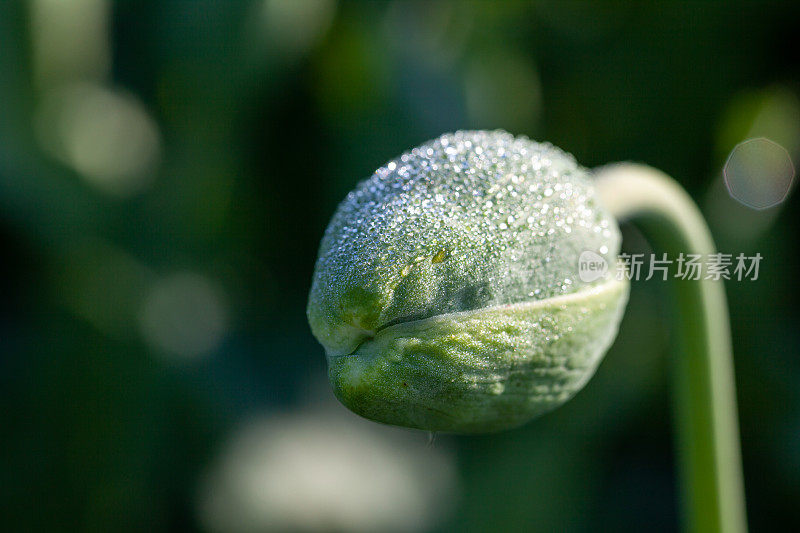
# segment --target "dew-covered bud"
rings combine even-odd
[[[518,425],[567,401],[589,380],[614,337],[627,299],[628,284],[609,275],[594,280],[577,274],[580,254],[589,251],[614,266],[621,236],[613,218],[598,204],[590,177],[569,155],[548,144],[541,144],[500,131],[466,131],[440,136],[388,163],[356,187],[339,206],[320,245],[307,311],[313,333],[326,349],[331,384],[338,399],[357,414],[380,422],[429,430],[472,433],[498,430]]]

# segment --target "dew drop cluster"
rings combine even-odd
[[[386,305],[391,306],[392,293],[406,277],[422,271],[419,282],[429,293],[413,312],[419,316],[546,298],[575,291],[585,284],[577,277],[578,257],[585,249],[596,252],[612,264],[621,240],[615,221],[596,202],[589,172],[578,165],[572,156],[551,145],[501,131],[460,131],[440,136],[405,153],[378,169],[371,177],[361,182],[339,206],[322,241],[314,282],[318,288],[362,284],[370,290],[386,292]]]

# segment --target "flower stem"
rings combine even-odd
[[[673,365],[673,394],[678,466],[682,500],[682,512],[685,530],[695,532],[746,532],[746,518],[730,329],[724,286],[721,281],[673,279],[679,351]],[[598,170],[596,187],[604,205],[620,220],[635,218],[656,248],[673,256],[681,253],[706,255],[715,252],[715,247],[709,230],[699,210],[685,191],[669,176],[649,167],[625,162]]]

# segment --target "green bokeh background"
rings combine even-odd
[[[306,325],[305,304],[319,239],[335,207],[356,182],[402,151],[449,130],[499,128],[553,142],[590,167],[621,160],[643,161],[676,176],[705,212],[722,252],[764,256],[758,281],[726,283],[732,319],[749,521],[752,531],[800,530],[800,349],[796,194],[770,210],[755,213],[729,198],[722,182],[722,168],[733,146],[749,137],[769,137],[800,161],[800,58],[795,45],[800,6],[797,2],[654,3],[533,1],[529,2],[165,1],[118,1],[0,2],[0,515],[4,530],[73,531],[203,530],[209,528],[198,502],[205,473],[239,426],[265,413],[291,417],[334,401],[325,381],[324,354]],[[439,436],[430,448],[423,433],[402,432],[414,453],[447,456],[455,471],[450,504],[421,529],[471,531],[675,530],[678,522],[668,385],[670,330],[662,282],[635,282],[619,338],[587,388],[563,408],[515,431],[480,437]],[[55,93],[77,85],[91,104],[87,121],[70,130],[46,110]],[[62,146],[99,116],[123,117],[95,131],[83,160]],[[648,252],[647,244],[634,228],[625,227],[625,251]],[[124,158],[131,146],[148,148],[149,166]],[[123,177],[88,160],[129,165]],[[124,104],[133,114],[113,115]]]

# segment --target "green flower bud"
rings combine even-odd
[[[330,380],[337,398],[355,413],[380,422],[435,431],[470,432],[494,431],[518,425],[567,401],[589,380],[614,337],[627,299],[628,283],[605,277],[584,282],[578,274],[578,257],[589,250],[613,266],[621,238],[615,220],[597,203],[589,176],[569,155],[552,146],[502,132],[467,131],[444,135],[402,155],[359,184],[338,207],[321,243],[307,309],[311,330],[326,349]]]

